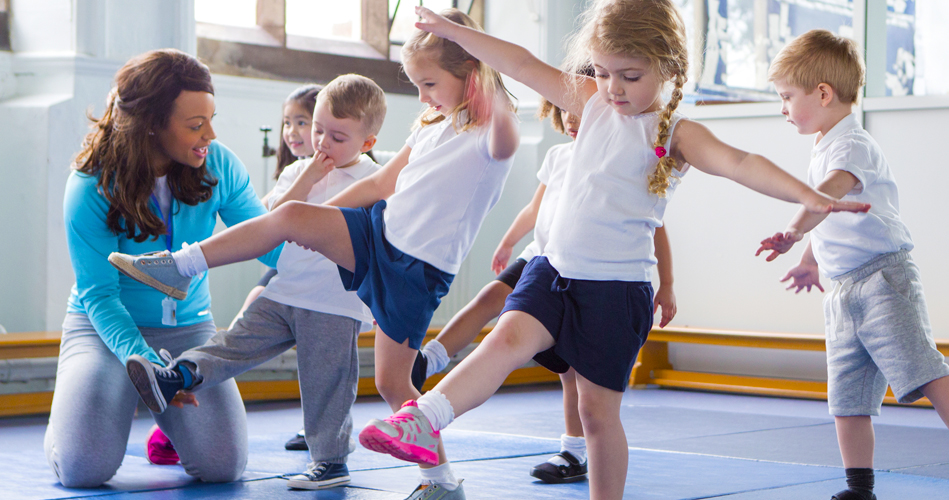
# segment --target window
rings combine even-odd
[[[853,37],[853,0],[676,0],[685,20],[691,43],[691,88],[692,100],[708,102],[736,102],[776,100],[767,77],[769,66],[775,55],[793,38],[812,29],[825,29],[844,36]]]
[[[399,47],[414,27],[414,6],[420,4],[435,10],[454,7],[467,11],[480,22],[483,18],[483,0],[195,0],[196,31],[198,35],[198,55],[217,73],[267,78],[325,82],[340,74],[355,72],[372,78],[387,92],[414,94],[415,90],[405,77],[400,78]]]
[[[886,31],[886,71],[884,83],[886,96],[949,94],[949,62],[946,57],[946,49],[949,45],[949,33],[944,26],[944,21],[949,18],[949,3],[944,0],[887,0]]]

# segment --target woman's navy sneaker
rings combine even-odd
[[[350,477],[347,465],[343,463],[337,463],[321,462],[319,463],[310,463],[307,470],[301,474],[295,475],[289,477],[288,487],[296,489],[321,489],[346,485],[350,483]]]

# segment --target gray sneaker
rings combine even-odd
[[[461,479],[458,486],[455,490],[447,490],[444,486],[437,484],[420,484],[406,500],[464,500],[466,499],[462,484],[460,484],[465,480]]]
[[[184,300],[187,296],[189,286],[191,282],[191,277],[182,276],[178,271],[176,264],[170,253],[166,251],[161,251],[134,256],[115,252],[111,253],[108,258],[109,262],[122,273],[133,279],[158,290],[178,300]]]

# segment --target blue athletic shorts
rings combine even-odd
[[[358,296],[370,309],[375,320],[383,332],[394,341],[401,344],[409,338],[409,346],[414,349],[420,348],[433,314],[443,296],[447,294],[454,275],[444,272],[421,260],[406,254],[393,246],[385,239],[383,213],[387,203],[383,199],[370,208],[340,208],[348,227],[355,258],[355,272],[350,272],[341,267],[338,268],[343,285],[348,291],[356,291]]]
[[[513,293],[509,295],[502,313],[513,310],[525,312],[540,321],[557,343],[545,356],[553,360],[559,359],[576,370],[578,374],[600,386],[622,392],[628,386],[632,368],[653,324],[653,292],[651,282],[598,281],[563,278],[543,256],[533,258],[527,265]]]
[[[495,281],[499,281],[507,285],[512,289],[514,289],[522,274],[524,268],[527,264],[526,260],[518,257],[514,262],[506,267],[495,279]]]

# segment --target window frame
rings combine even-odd
[[[256,0],[256,26],[252,28],[227,26],[200,22],[196,23],[197,55],[216,73],[240,76],[306,82],[326,82],[341,74],[358,73],[373,79],[387,92],[411,95],[416,93],[416,89],[401,73],[401,65],[398,59],[398,45],[390,40],[389,0],[361,0],[361,40],[355,41],[299,36],[286,33],[286,0]],[[484,0],[469,0],[468,11],[483,25]],[[400,8],[413,5],[414,1],[402,0]]]

